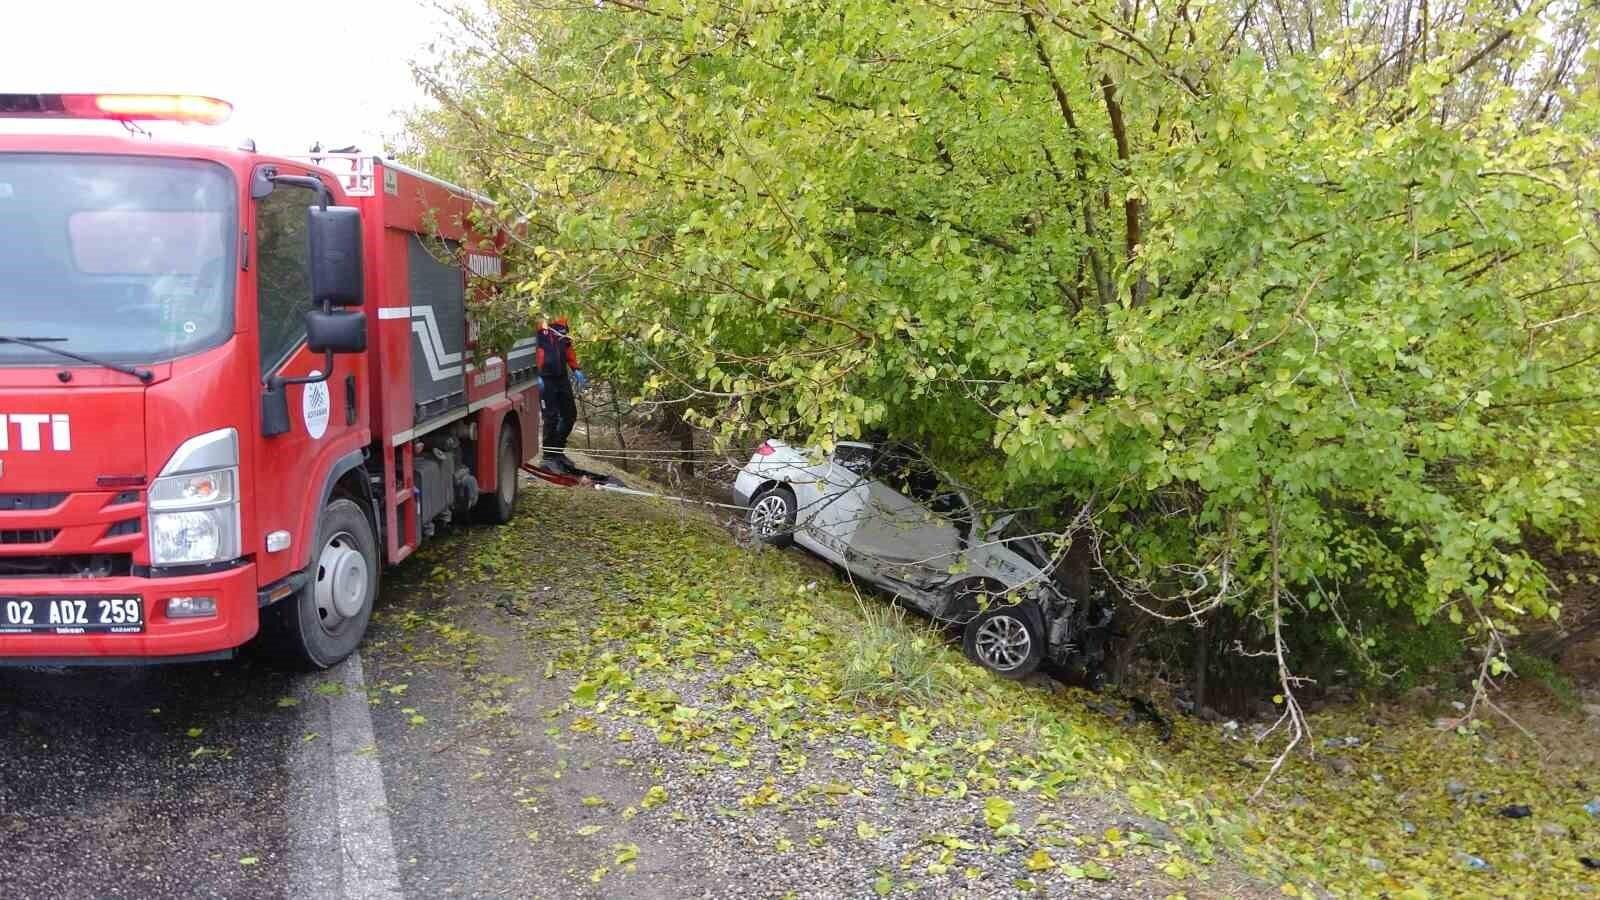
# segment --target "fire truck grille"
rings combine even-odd
[[[17,556],[0,556],[0,578],[79,577],[116,577],[129,575],[132,570],[132,559],[130,554],[67,554],[61,555]]]
[[[59,533],[59,529],[12,529],[8,530],[0,530],[0,545],[31,544],[41,544],[51,542]]]
[[[36,511],[52,509],[64,502],[68,495],[64,493],[0,493],[0,511]]]
[[[132,518],[117,522],[110,527],[106,532],[105,536],[108,537],[120,536],[140,533],[141,527],[140,519],[136,518]]]

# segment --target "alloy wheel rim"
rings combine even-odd
[[[787,504],[780,495],[773,493],[763,498],[757,502],[751,513],[751,524],[756,532],[765,537],[773,536],[780,531],[787,519]]]
[[[1031,652],[1032,638],[1024,624],[1012,616],[995,616],[985,621],[979,626],[975,642],[977,654],[984,663],[998,670],[1012,670],[1022,665]]]

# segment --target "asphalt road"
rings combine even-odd
[[[381,746],[373,726],[371,695],[359,655],[327,673],[289,674],[249,658],[219,664],[134,668],[0,669],[0,898],[329,897],[382,898],[431,895],[402,886],[395,858],[392,817],[462,869],[487,868],[491,861],[449,849],[474,838],[460,829],[438,830],[426,806],[389,807],[383,768],[415,775],[437,765],[425,746]]]
[[[94,897],[261,896],[276,892],[271,862],[287,859],[287,765],[296,716],[275,702],[295,689],[294,678],[243,662],[218,666],[77,669],[0,669],[0,897]]]
[[[614,896],[611,886],[591,883],[590,872],[613,858],[618,840],[650,847],[651,833],[610,821],[604,834],[580,838],[572,832],[603,813],[589,807],[593,796],[614,793],[616,809],[638,798],[650,784],[587,771],[592,754],[547,737],[545,712],[566,699],[566,688],[525,674],[543,669],[541,649],[523,644],[507,615],[480,598],[473,628],[494,636],[502,672],[462,666],[462,651],[446,634],[409,630],[405,616],[449,602],[456,591],[417,590],[405,577],[427,574],[420,565],[389,572],[373,626],[359,654],[329,672],[292,674],[248,656],[225,663],[148,667],[0,668],[0,898],[371,898]],[[671,861],[672,872],[641,868],[629,896],[703,896],[693,855],[660,848],[652,859]],[[519,709],[511,718],[484,705],[489,692]]]

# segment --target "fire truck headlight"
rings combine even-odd
[[[149,547],[152,566],[196,565],[231,560],[240,556],[241,537],[239,503],[237,491],[238,471],[237,433],[231,427],[203,434],[184,442],[149,488]]]
[[[239,510],[235,489],[236,469],[226,468],[158,478],[152,483],[149,495],[151,564],[157,566],[190,565],[231,560],[239,555]]]
[[[160,478],[152,486],[150,493],[150,504],[152,509],[181,509],[205,507],[228,503],[233,500],[233,470],[221,469],[178,476]]]
[[[237,507],[230,506],[197,510],[152,513],[150,535],[151,563],[157,566],[190,565],[228,560],[238,556]]]

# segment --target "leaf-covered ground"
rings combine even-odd
[[[939,701],[851,699],[844,672],[860,660],[862,636],[885,620],[876,597],[861,598],[796,554],[742,548],[705,515],[631,497],[540,487],[529,491],[511,528],[460,533],[401,570],[400,576],[439,597],[426,616],[401,602],[387,606],[378,634],[417,635],[405,645],[419,662],[485,669],[474,678],[511,697],[532,692],[540,703],[484,702],[478,716],[490,725],[531,718],[549,740],[580,744],[638,782],[635,800],[583,799],[618,824],[644,822],[663,846],[694,847],[715,885],[750,884],[755,895],[1224,896],[1264,894],[1553,896],[1600,890],[1600,873],[1585,869],[1579,858],[1600,856],[1600,820],[1583,809],[1600,783],[1583,784],[1585,757],[1544,765],[1531,745],[1505,728],[1440,733],[1427,718],[1349,708],[1316,718],[1318,760],[1296,759],[1258,801],[1249,800],[1277,748],[1253,742],[1249,731],[1180,720],[1170,743],[1105,712],[1106,699],[1040,682],[1009,684],[970,665],[923,626],[898,625],[925,661]],[[598,893],[626,890],[641,863],[638,846],[623,842],[585,873]],[[1525,819],[1498,815],[1511,803],[1532,807]],[[602,817],[585,838],[604,839]]]

